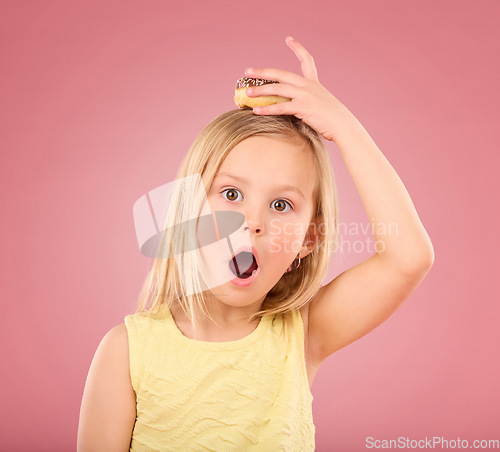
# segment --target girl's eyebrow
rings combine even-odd
[[[301,196],[304,200],[306,198],[305,197],[301,190],[296,187],[296,186],[284,184],[274,187],[278,190],[281,190],[290,191],[294,192]],[[244,178],[234,175],[230,174],[226,172],[222,172],[215,176],[214,180],[217,178],[222,176],[226,176],[240,181],[248,184],[248,180]]]

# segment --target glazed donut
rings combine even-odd
[[[248,87],[255,86],[259,86],[267,84],[278,83],[277,81],[273,81],[254,78],[244,77],[237,80],[236,85],[234,99],[235,104],[240,108],[249,107],[253,108],[259,106],[265,106],[283,102],[291,101],[291,99],[278,96],[266,96],[250,97],[245,94]]]

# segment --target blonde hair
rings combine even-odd
[[[313,299],[320,289],[338,240],[338,215],[337,194],[332,166],[324,141],[316,131],[295,116],[287,115],[255,115],[250,108],[227,111],[210,122],[195,139],[177,173],[176,180],[199,174],[208,192],[220,166],[229,153],[238,143],[252,136],[268,136],[303,144],[312,154],[317,176],[317,183],[313,194],[314,207],[311,223],[315,223],[317,239],[316,246],[301,262],[298,268],[290,272],[286,272],[266,296],[259,311],[248,319],[249,323],[256,318],[266,315],[282,315],[285,320],[288,313],[303,306]],[[187,281],[194,289],[189,295],[181,283],[179,272],[173,257],[155,259],[139,293],[137,313],[154,316],[162,309],[169,309],[174,303],[178,303],[194,324],[198,323],[191,314],[200,310],[216,323],[206,310],[205,301],[198,272],[206,269],[199,258],[180,254],[178,262],[187,270]],[[190,218],[197,218],[203,201],[197,194],[196,187],[185,189],[178,189],[172,196],[169,209],[171,224],[180,224]],[[176,238],[168,237],[169,243],[187,244],[188,236],[183,230]]]

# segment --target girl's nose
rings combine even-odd
[[[245,230],[250,230],[256,233],[260,234],[262,232],[262,228],[258,227],[245,227]]]
[[[264,231],[264,223],[261,215],[253,215],[250,217],[249,215],[245,215],[246,222],[247,226],[246,225],[245,230],[249,230],[250,232],[254,232],[258,234],[262,234]]]

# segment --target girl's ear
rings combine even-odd
[[[310,223],[309,227],[304,240],[301,252],[300,253],[300,257],[303,258],[313,251],[316,246],[318,245],[319,241],[320,234],[319,229],[321,222],[321,218],[316,218],[314,222]]]

